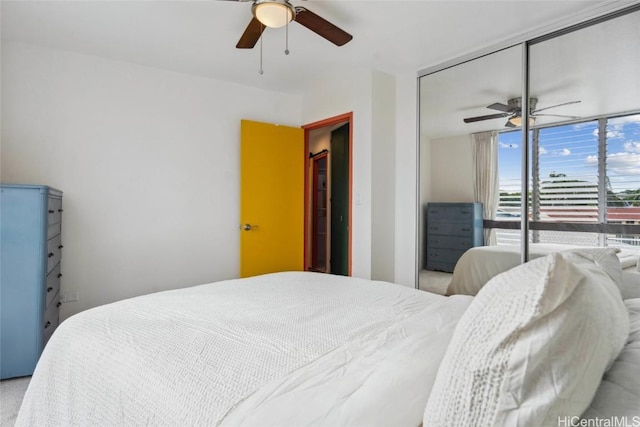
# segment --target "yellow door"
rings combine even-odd
[[[252,121],[241,120],[241,171],[240,246],[241,250],[240,263],[240,276],[244,277],[273,272],[303,270],[304,221],[304,134],[302,129]]]

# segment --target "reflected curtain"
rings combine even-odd
[[[472,147],[473,153],[475,183],[474,184],[474,195],[475,201],[483,203],[483,219],[495,220],[499,199],[498,170],[498,162],[497,131],[490,132],[486,132],[471,134]],[[495,229],[484,229],[484,235],[485,245],[496,245]]]

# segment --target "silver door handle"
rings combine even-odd
[[[256,225],[246,224],[242,224],[244,225],[240,225],[240,229],[244,230],[245,231],[250,231],[253,229],[258,228],[258,226]]]

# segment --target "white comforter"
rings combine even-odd
[[[448,298],[391,284],[323,274],[290,272],[216,283],[129,299],[83,312],[63,322],[45,348],[29,386],[16,425],[173,425],[328,425],[419,425],[436,372],[457,322],[472,298],[463,296]]]

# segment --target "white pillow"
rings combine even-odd
[[[578,255],[587,259],[599,266],[609,275],[619,289],[621,289],[622,283],[622,266],[619,258],[617,254],[620,253],[620,249],[613,247],[604,247],[602,248],[582,248],[566,251],[566,253]],[[574,257],[571,261],[575,261]]]
[[[610,369],[606,372],[594,398],[588,410],[582,414],[582,418],[594,420],[592,424],[587,423],[581,424],[575,423],[575,425],[598,425],[595,420],[599,420],[627,417],[627,425],[632,425],[635,417],[635,425],[640,425],[640,299],[629,299],[624,302],[629,312],[630,324],[630,334],[624,348]]]
[[[589,405],[605,371],[621,350],[629,333],[628,315],[617,288],[601,268],[592,263],[581,265],[580,270],[562,254],[556,253],[521,265],[495,277],[484,286],[460,320],[439,370],[424,414],[423,425],[431,427],[448,426],[540,426],[557,425],[558,417],[579,416]]]
[[[624,300],[638,298],[640,298],[640,272],[630,271],[623,271],[623,278],[621,290],[621,293]]]

